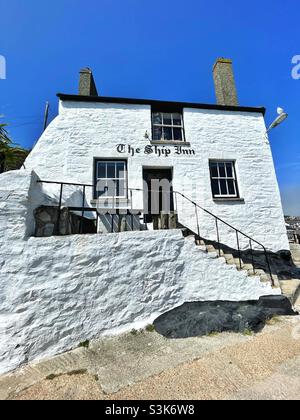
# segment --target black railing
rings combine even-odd
[[[199,239],[201,239],[201,232],[199,220],[199,210],[204,212],[213,218],[214,218],[216,227],[217,248],[218,250],[219,256],[221,256],[222,245],[220,240],[220,236],[219,223],[225,225],[235,232],[236,236],[238,257],[239,261],[240,269],[242,269],[243,265],[242,252],[240,244],[240,236],[246,238],[249,243],[249,247],[253,269],[253,273],[256,274],[255,261],[254,255],[253,244],[254,243],[260,247],[263,251],[272,286],[275,286],[274,278],[273,277],[271,268],[270,261],[266,247],[262,244],[248,235],[244,233],[230,224],[206,209],[205,209],[186,196],[182,193],[177,191],[172,191],[175,196],[175,202],[178,203],[177,196],[180,196],[184,199],[189,202],[194,206],[195,210],[196,219],[197,227],[197,234]],[[141,189],[132,189],[138,191],[144,191]],[[178,204],[176,206],[178,209]]]
[[[252,244],[254,243],[261,247],[265,256],[265,258],[272,286],[275,286],[274,278],[273,277],[268,252],[264,245],[252,238],[248,235],[244,233],[227,222],[223,220],[209,211],[203,208],[192,200],[190,199],[180,192],[174,191],[175,194],[180,196],[191,203],[195,208],[197,216],[197,223],[199,227],[198,209],[199,209],[214,218],[216,224],[217,242],[219,255],[221,255],[221,247],[219,226],[219,222],[225,225],[231,229],[235,231],[236,235],[238,256],[239,260],[240,267],[242,270],[243,263],[242,258],[242,254],[240,244],[240,236],[242,236],[248,240],[249,240],[250,252],[254,274],[256,274],[256,270],[254,260],[254,255],[253,248]],[[198,227],[198,235],[200,239],[201,237],[200,232]]]
[[[96,232],[98,232],[99,219],[100,215],[111,215],[111,233],[114,233],[115,229],[115,216],[129,216],[131,218],[130,223],[131,229],[134,230],[134,217],[141,213],[135,214],[132,208],[131,211],[124,209],[119,209],[115,207],[118,201],[117,197],[112,197],[106,198],[112,203],[112,207],[107,209],[107,213],[101,211],[100,213],[99,208],[91,207],[86,207],[86,189],[90,188],[94,189],[94,185],[90,184],[85,184],[65,182],[53,181],[38,180],[37,182],[43,184],[51,184],[60,186],[59,195],[57,218],[55,226],[55,234],[60,236],[60,227],[62,207],[64,187],[67,186],[73,186],[77,187],[82,188],[82,205],[78,207],[71,206],[67,206],[68,210],[72,212],[76,212],[81,213],[79,228],[79,234],[83,234],[84,217],[86,213],[96,213],[96,218],[94,219]],[[132,192],[131,194],[131,204],[132,202]]]
[[[96,208],[85,207],[86,195],[86,188],[93,188],[94,186],[90,184],[71,183],[67,182],[52,181],[38,180],[37,182],[42,184],[46,184],[59,185],[60,187],[59,194],[58,211],[55,229],[55,234],[60,236],[60,226],[62,206],[63,196],[63,192],[64,186],[73,186],[82,188],[82,207],[68,207],[69,211],[81,212],[81,217],[80,222],[79,233],[83,233],[83,222],[84,216],[86,212],[96,213],[96,219],[95,217],[96,227],[96,231],[98,228],[98,212]]]
[[[253,273],[256,274],[255,262],[253,246],[253,243],[262,248],[265,258],[272,286],[276,286],[273,277],[268,252],[264,245],[259,242],[206,209],[205,209],[179,191],[172,191],[173,196],[173,202],[176,203],[176,210],[178,210],[178,195],[194,206],[196,219],[197,233],[194,232],[199,240],[206,239],[201,237],[201,232],[199,218],[199,210],[207,214],[215,220],[216,236],[217,249],[220,257],[221,256],[222,246],[220,235],[220,230],[219,225],[222,224],[226,226],[235,232],[240,270],[243,266],[242,252],[240,244],[240,236],[246,238],[249,243],[249,247],[253,269]],[[56,233],[59,234],[59,230],[61,215],[63,196],[63,190],[64,186],[74,186],[82,188],[82,207],[68,207],[68,209],[72,211],[81,212],[80,233],[82,233],[84,216],[86,212],[96,212],[96,229],[98,230],[99,209],[87,207],[85,206],[86,198],[86,188],[90,188],[94,189],[94,185],[64,182],[38,180],[37,183],[60,185],[59,201],[58,206],[58,214],[56,226]],[[129,198],[131,211],[123,209],[116,209],[115,206],[118,200],[116,197],[107,197],[107,201],[111,201],[112,205],[108,212],[112,217],[112,232],[114,232],[114,222],[113,217],[117,214],[124,214],[124,211],[131,215],[132,230],[134,229],[133,198],[133,191],[142,192],[144,195],[145,189],[128,188]],[[161,193],[161,191],[148,190],[147,192]]]

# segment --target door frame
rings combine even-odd
[[[150,174],[152,170],[154,173],[157,172],[169,171],[170,177],[170,182],[173,184],[174,176],[174,167],[172,166],[143,166],[142,169],[143,182],[146,181],[148,185],[148,181],[145,178],[145,173],[147,170]],[[144,212],[147,206],[149,211],[150,208],[151,210],[151,202],[152,198],[151,195],[151,191],[150,194],[147,190],[147,198],[145,198],[145,196],[146,192],[144,190]],[[171,187],[170,194],[170,212],[175,210],[174,209],[174,201],[172,192],[173,190],[173,185]],[[154,214],[144,214],[144,218],[146,223],[150,223],[153,222],[153,218]],[[160,202],[159,201],[159,205],[160,207],[162,198],[159,198]],[[161,179],[159,178],[151,178],[154,179]],[[163,179],[165,178],[160,178]]]

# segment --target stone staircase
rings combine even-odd
[[[271,282],[271,278],[267,270],[261,267],[254,267],[250,260],[249,254],[245,255],[241,254],[241,259],[239,258],[238,251],[230,249],[226,246],[221,244],[220,247],[216,244],[211,241],[201,238],[194,234],[188,231],[183,231],[184,236],[190,240],[194,240],[199,250],[206,253],[209,253],[211,258],[222,258],[225,260],[226,264],[235,266],[238,271],[246,271],[248,276],[250,277],[254,276],[259,277],[262,283]],[[280,287],[279,281],[277,275],[272,274],[275,285],[275,287]]]
[[[264,257],[256,255],[254,258],[255,268],[251,262],[252,258],[249,252],[242,251],[240,261],[238,251],[230,248],[223,244],[218,244],[200,237],[187,229],[182,229],[184,237],[194,241],[198,248],[201,252],[209,253],[211,258],[223,258],[227,264],[235,266],[238,271],[246,271],[249,277],[255,276],[259,277],[262,283],[271,282],[271,277],[266,265],[263,261]],[[291,246],[292,260],[286,261],[276,254],[270,254],[270,259],[272,270],[272,275],[276,288],[280,287],[283,295],[287,297],[296,308],[300,309],[300,245]]]

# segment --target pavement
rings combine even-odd
[[[141,400],[185,400],[189,399],[204,400],[300,400],[300,316],[294,317],[279,317],[270,322],[261,333],[254,335],[225,333],[198,338],[169,340],[151,331],[134,332],[116,337],[103,339],[91,342],[88,348],[80,348],[65,354],[27,366],[11,374],[0,377],[0,399],[5,400]]]

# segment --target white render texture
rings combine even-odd
[[[238,272],[234,266],[228,266],[222,258],[215,258],[199,250],[192,240],[184,239],[180,230],[148,232],[131,232],[107,235],[78,235],[62,237],[34,238],[31,231],[33,210],[42,202],[43,196],[35,174],[28,171],[18,171],[0,175],[0,195],[1,199],[0,214],[1,243],[0,262],[0,373],[8,372],[29,361],[45,358],[76,347],[80,342],[100,336],[116,334],[136,328],[141,328],[153,322],[156,317],[188,301],[227,300],[237,301],[246,300],[255,300],[264,295],[280,294],[280,289],[272,289],[270,285],[261,283],[258,277],[247,277],[246,272]]]
[[[258,113],[195,109],[184,109],[184,119],[186,139],[191,145],[187,150],[191,149],[195,151],[195,155],[175,155],[175,146],[169,145],[163,146],[172,153],[167,157],[144,153],[145,146],[150,145],[150,141],[145,139],[145,132],[151,133],[151,107],[146,105],[134,105],[98,103],[68,102],[60,102],[59,116],[50,124],[25,162],[26,168],[34,170],[40,178],[47,180],[75,182],[93,184],[94,158],[111,158],[126,159],[128,163],[128,181],[130,188],[143,188],[143,167],[173,167],[173,181],[174,189],[183,193],[205,208],[263,244],[268,249],[275,251],[289,248],[280,196],[269,142],[266,136],[266,130],[263,115]],[[235,160],[240,194],[244,202],[215,203],[212,197],[209,168],[209,159],[224,159]],[[180,222],[195,231],[196,223],[194,208],[186,202],[178,202]],[[211,239],[216,239],[214,220],[200,212],[201,236]],[[235,232],[221,227],[221,241],[236,248]],[[120,143],[141,149],[141,153],[132,156],[128,153],[117,153],[117,147]],[[143,208],[142,195],[135,194],[134,205],[138,208]],[[241,239],[242,246],[248,247],[249,243]]]

